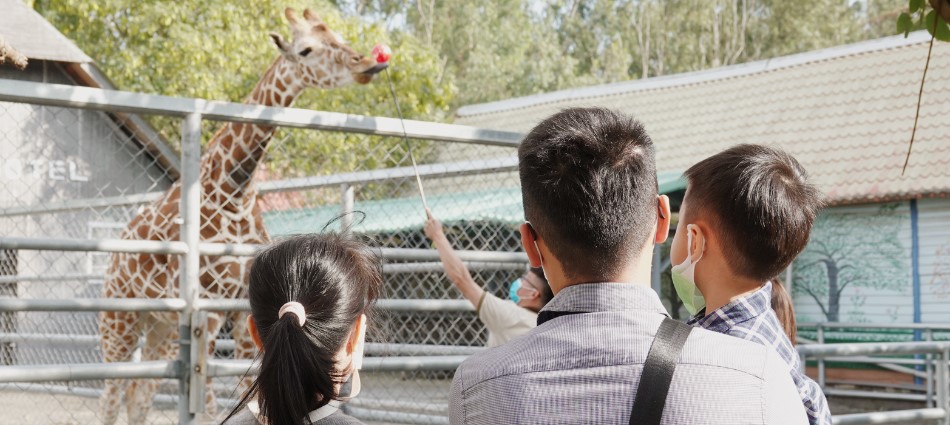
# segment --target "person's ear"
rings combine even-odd
[[[252,339],[258,350],[262,350],[262,341],[260,337],[258,329],[252,315],[248,315],[247,320],[247,328],[250,335]]]
[[[687,247],[689,251],[688,252],[693,262],[698,261],[702,256],[704,252],[706,244],[706,233],[702,227],[696,224],[689,224],[687,228],[688,235],[692,236],[690,239],[688,236],[687,240],[691,240],[691,245]]]
[[[670,225],[672,216],[669,198],[665,195],[659,195],[658,197],[657,204],[658,214],[655,238],[654,242],[657,244],[663,244],[668,238]]]
[[[529,261],[531,267],[542,267],[542,257],[537,244],[537,234],[529,222],[525,222],[520,225],[519,230],[521,234],[521,241],[526,254],[527,254]]]
[[[365,334],[367,318],[365,314],[361,314],[356,323],[346,344],[345,350],[348,355],[352,355],[353,353],[358,347]]]

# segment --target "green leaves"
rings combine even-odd
[[[903,33],[906,39],[913,27],[913,22],[910,14],[905,12],[900,14],[897,21],[897,33]]]
[[[452,75],[445,75],[437,52],[408,34],[385,30],[382,26],[343,16],[336,7],[325,0],[159,0],[143,2],[136,0],[37,0],[33,7],[95,60],[121,90],[241,102],[247,96],[278,54],[267,33],[274,31],[289,37],[289,29],[283,15],[284,7],[313,9],[358,52],[368,54],[373,45],[380,42],[389,44],[395,53],[390,70],[405,118],[444,121],[455,92]],[[366,168],[370,157],[378,157],[379,166],[403,165],[399,140],[313,131],[279,130],[269,148],[268,174],[272,176],[327,174]],[[392,117],[397,116],[384,78],[382,74],[371,83],[331,90],[309,89],[293,105],[298,108]],[[170,143],[177,144],[181,120],[153,117],[151,121]],[[205,142],[220,124],[209,122],[204,128]],[[425,156],[419,147],[416,155]]]
[[[938,40],[946,42],[950,42],[950,27],[947,22],[942,19],[941,17],[937,16],[936,11],[930,10],[926,15],[924,23],[928,32]]]
[[[924,4],[924,0],[910,0],[909,3],[909,11],[911,14],[916,13],[923,8]]]

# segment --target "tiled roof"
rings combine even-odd
[[[35,11],[18,0],[0,0],[0,37],[4,38],[11,46],[30,59],[59,61],[59,62],[82,63],[93,62],[90,58],[86,55],[72,42]]]
[[[573,106],[603,106],[628,112],[643,122],[657,146],[658,172],[682,171],[699,160],[738,143],[759,143],[779,146],[796,156],[833,204],[861,203],[921,197],[950,197],[950,43],[935,42],[924,94],[913,152],[905,177],[900,176],[912,129],[919,85],[931,36],[921,31],[906,38],[899,36],[757,62],[685,74],[576,89],[460,108],[456,122],[475,126],[527,132],[534,124],[563,108]]]

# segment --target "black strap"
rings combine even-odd
[[[564,311],[557,311],[543,310],[539,312],[537,319],[537,325],[539,326],[548,321],[554,319],[558,317],[577,314],[586,314],[586,312]]]
[[[661,419],[675,367],[692,327],[679,321],[664,317],[644,364],[634,403],[631,412],[629,425],[659,425]]]

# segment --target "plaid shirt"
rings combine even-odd
[[[746,296],[739,298],[703,317],[703,311],[689,320],[688,324],[716,332],[737,337],[770,347],[786,362],[790,373],[802,399],[810,424],[829,425],[833,422],[826,398],[818,384],[802,372],[802,368],[798,354],[785,334],[771,306],[772,283],[768,282],[760,289]]]

